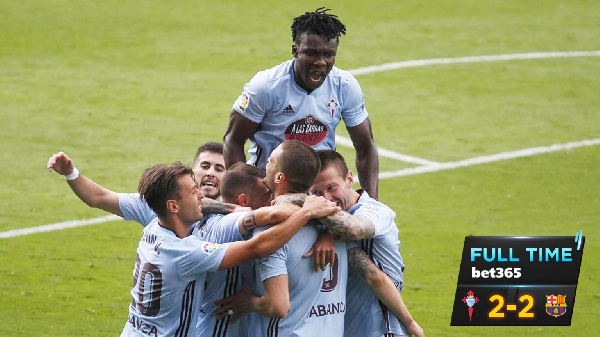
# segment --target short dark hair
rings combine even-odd
[[[165,217],[168,213],[166,205],[166,201],[172,199],[180,199],[180,193],[179,178],[184,175],[189,175],[194,179],[194,174],[191,168],[178,161],[170,165],[162,164],[158,164],[148,168],[142,173],[138,186],[138,192],[152,210],[160,217]]]
[[[201,153],[206,152],[210,152],[223,155],[224,151],[224,148],[222,143],[214,142],[208,142],[203,144],[198,148],[194,158],[193,165],[194,166],[196,165],[199,157]]]
[[[348,168],[345,160],[342,155],[337,152],[333,150],[326,150],[322,151],[318,151],[317,153],[319,157],[321,164],[321,172],[331,166],[334,166],[342,177],[346,177],[348,172]]]
[[[242,162],[238,162],[228,168],[221,182],[221,195],[224,202],[231,202],[241,194],[243,193],[248,194],[256,188],[257,180],[265,178],[265,171],[254,166]]]
[[[313,148],[298,140],[287,140],[281,143],[282,149],[282,153],[280,157],[276,162],[277,167],[277,171],[284,173],[287,180],[290,193],[306,193],[317,178],[321,166],[319,158],[317,154]]]
[[[346,26],[340,21],[336,15],[325,13],[330,10],[323,7],[321,7],[313,12],[308,12],[293,19],[293,22],[291,26],[292,36],[293,43],[300,42],[298,40],[303,33],[307,33],[314,34],[326,37],[330,40],[335,39],[339,39],[340,36],[346,34]]]

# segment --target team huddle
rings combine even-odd
[[[105,188],[81,174],[67,154],[60,152],[49,158],[47,168],[64,176],[74,193],[87,204],[141,224],[144,228],[136,253],[128,318],[120,336],[424,336],[422,329],[411,316],[401,297],[404,269],[394,211],[377,200],[377,154],[362,91],[352,75],[333,66],[340,35],[345,33],[345,26],[334,16],[321,8],[295,18],[292,25],[293,59],[259,73],[249,82],[233,105],[223,143],[210,142],[199,146],[191,168],[179,162],[151,166],[141,174],[137,193],[118,193]],[[362,189],[354,190],[354,177],[343,158],[335,149],[335,128],[343,118],[356,150],[356,164]],[[251,143],[247,161],[243,149],[248,139]]]

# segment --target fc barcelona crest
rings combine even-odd
[[[547,300],[546,307],[546,311],[550,316],[557,317],[562,315],[566,312],[567,308],[566,301],[566,295],[546,295]]]

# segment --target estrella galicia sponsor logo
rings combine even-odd
[[[288,125],[285,131],[285,136],[286,140],[298,140],[310,146],[318,145],[327,135],[327,126],[318,120],[313,115],[309,115],[304,118],[297,120]]]

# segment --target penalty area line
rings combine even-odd
[[[555,145],[544,148],[537,148],[473,158],[451,163],[439,163],[420,158],[408,156],[384,149],[378,149],[381,156],[421,165],[422,166],[390,172],[380,172],[379,178],[384,179],[437,171],[486,163],[497,161],[529,156],[540,153],[544,153],[583,146],[600,145],[600,138],[592,140],[568,144],[578,144],[588,142],[591,144],[577,145],[570,147],[561,147],[566,145]],[[491,55],[417,60],[389,63],[348,70],[354,76],[397,69],[435,65],[465,63],[507,61],[514,60],[574,57],[589,57],[600,56],[600,51],[574,51],[570,52],[542,52],[518,54]],[[123,219],[115,215],[109,215],[96,218],[81,220],[75,220],[41,226],[0,232],[0,239],[15,237],[25,235],[103,223]],[[336,143],[347,146],[352,142],[347,138],[336,135]],[[545,150],[553,147],[560,147],[549,151]]]

